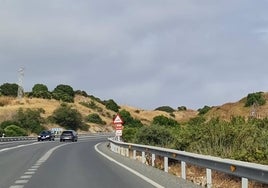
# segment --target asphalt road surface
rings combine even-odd
[[[87,137],[74,142],[45,141],[41,142],[34,141],[6,143],[0,143],[0,188],[89,188],[145,188],[156,187],[160,188],[165,187],[189,187],[194,188],[199,186],[197,186],[154,168],[146,166],[136,161],[121,156],[110,151],[106,146],[107,139],[103,137]]]

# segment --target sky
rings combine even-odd
[[[152,110],[161,106],[169,106],[175,109],[181,106],[196,110],[205,106],[219,106],[229,102],[236,102],[250,93],[262,91],[268,92],[268,0],[226,0],[222,1],[208,0],[81,0],[0,0],[0,85],[7,83],[19,83],[19,68],[25,68],[22,83],[24,90],[29,92],[35,84],[45,84],[51,92],[58,85],[63,84],[71,86],[75,90],[82,90],[103,100],[113,99],[118,105],[126,105],[147,110]]]

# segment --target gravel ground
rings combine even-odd
[[[143,175],[161,185],[167,188],[200,188],[202,187],[193,183],[180,178],[156,168],[143,164],[139,161],[122,156],[119,154],[112,152],[108,146],[108,142],[104,142],[99,145],[98,148],[100,151],[117,161],[127,166]]]

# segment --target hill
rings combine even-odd
[[[46,118],[52,115],[53,111],[59,107],[61,103],[60,101],[54,99],[26,98],[26,97],[20,100],[10,97],[0,96],[0,123],[7,120],[10,120],[19,108],[43,109],[45,113],[41,115]],[[116,112],[109,110],[101,103],[97,101],[90,97],[85,97],[80,95],[76,95],[73,103],[69,103],[72,107],[78,110],[82,115],[84,117],[88,116],[91,113],[96,113],[100,116],[102,120],[106,122],[106,125],[100,125],[92,123],[88,123],[89,131],[93,132],[108,131],[112,131],[113,129],[112,119],[116,114]],[[261,118],[266,117],[268,113],[268,103],[262,106],[249,107],[245,107],[246,96],[240,100],[236,102],[230,103],[226,103],[220,106],[213,106],[205,115],[206,119],[211,119],[213,117],[218,117],[228,121],[233,116],[239,116],[248,117],[251,115]],[[125,105],[120,106],[120,110],[125,110],[129,112],[133,118],[140,120],[143,124],[148,125],[150,124],[155,116],[163,115],[167,117],[172,118],[181,123],[186,122],[191,119],[198,116],[198,111],[189,109],[182,111],[175,110],[173,113],[168,113],[163,111],[153,110],[146,110],[133,107]],[[84,103],[89,103],[93,101],[97,108],[92,109],[81,104]],[[58,125],[46,124],[46,128],[59,127]],[[265,100],[268,100],[268,93],[263,93]]]

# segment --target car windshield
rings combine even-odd
[[[39,134],[49,134],[49,131],[43,131]]]

